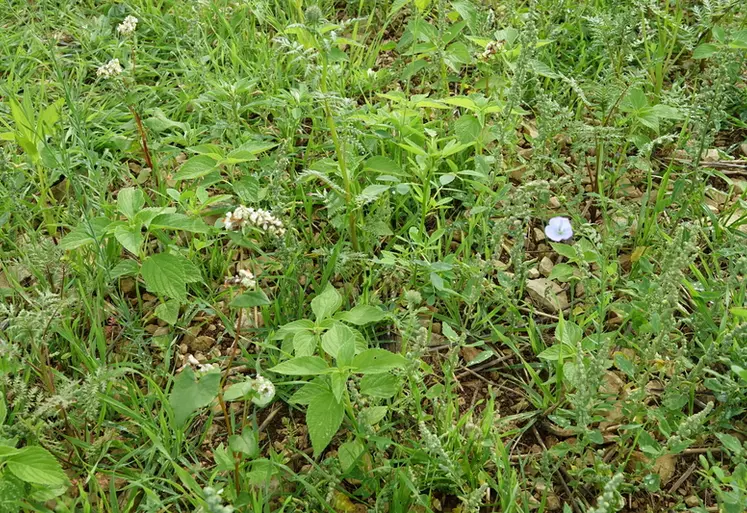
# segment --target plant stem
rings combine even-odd
[[[127,105],[134,118],[141,140],[141,146],[143,151],[146,164],[151,170],[156,180],[157,185],[160,187],[160,180],[157,172],[153,164],[153,163],[148,145],[147,136],[146,132],[142,123],[141,117],[132,105]]]
[[[357,218],[352,199],[351,183],[346,164],[345,152],[336,129],[336,125],[329,104],[327,96],[327,60],[324,56],[322,59],[322,77],[320,85],[324,98],[324,106],[327,124],[330,131],[337,156],[340,170],[343,180],[343,184],[345,192],[345,200],[347,209],[350,237],[351,242],[354,252],[359,250],[357,235]]]

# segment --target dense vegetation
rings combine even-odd
[[[747,508],[747,3],[736,0],[482,0],[130,0],[4,0],[0,10],[0,512],[377,512],[744,512]]]

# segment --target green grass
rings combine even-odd
[[[0,3],[0,409],[0,511],[52,512],[419,512],[742,512],[747,510],[747,189],[747,13],[743,2],[670,0],[657,2],[543,0],[471,3],[467,0],[360,0],[132,1],[127,3],[51,0]],[[573,238],[549,241],[544,228],[557,215],[571,220]],[[116,28],[130,14],[140,20],[133,34],[120,34]],[[96,70],[117,58],[123,71],[108,78]],[[256,210],[241,221],[241,204]]]

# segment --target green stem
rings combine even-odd
[[[357,228],[356,212],[352,200],[351,183],[346,164],[346,160],[344,148],[341,143],[336,127],[327,96],[327,61],[326,57],[322,57],[322,77],[320,86],[324,97],[324,107],[328,127],[330,131],[335,149],[338,159],[338,163],[343,180],[348,217],[350,237],[351,243],[354,251],[358,251]]]

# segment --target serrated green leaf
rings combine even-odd
[[[242,431],[241,435],[231,435],[229,438],[229,447],[232,451],[241,453],[245,455],[249,458],[256,458],[259,454],[259,448],[257,435],[252,428],[248,427]]]
[[[442,103],[455,106],[466,109],[470,111],[474,111],[478,110],[475,102],[470,98],[463,96],[457,96],[453,97],[447,98],[440,100]]]
[[[692,55],[693,59],[705,59],[710,57],[715,54],[718,50],[718,46],[710,43],[704,43],[695,48]]]
[[[354,441],[346,442],[340,445],[338,449],[338,458],[340,462],[340,466],[343,472],[348,472],[358,460],[365,450],[365,446],[360,441],[356,440]]]
[[[352,365],[355,372],[363,374],[375,374],[384,373],[394,369],[403,367],[406,363],[406,359],[400,355],[380,348],[372,348],[364,351],[357,355],[353,360]]]
[[[191,414],[197,410],[210,404],[217,396],[221,378],[220,372],[209,372],[203,376],[198,380],[195,379],[195,375],[191,368],[187,366],[181,373],[176,376],[173,388],[169,397],[169,401],[173,409],[176,425],[182,427]]]
[[[144,194],[142,190],[130,187],[126,188],[120,189],[117,195],[117,208],[127,219],[132,220],[138,211],[143,208],[145,200],[144,199]]]
[[[139,250],[144,240],[140,227],[138,226],[118,225],[114,230],[114,235],[117,240],[123,247],[136,256],[139,254]]]
[[[305,356],[301,357],[297,357],[281,363],[270,369],[270,371],[279,374],[303,376],[310,375],[316,375],[325,373],[329,368],[327,364],[322,358],[315,356]]]
[[[308,405],[315,397],[326,390],[326,386],[317,377],[316,379],[304,385],[295,392],[289,399],[289,403],[294,404]]]
[[[247,308],[267,305],[271,303],[266,294],[261,290],[254,290],[245,292],[237,296],[231,301],[230,306],[236,308]]]
[[[386,406],[371,406],[361,411],[360,416],[361,420],[367,425],[375,425],[385,418],[389,408]]]
[[[209,174],[215,170],[218,162],[208,155],[198,155],[190,158],[180,167],[173,179],[177,181],[201,178]]]
[[[315,456],[321,454],[328,445],[341,426],[344,414],[343,404],[337,401],[331,391],[322,389],[322,392],[316,395],[309,404],[306,415],[306,421]]]
[[[561,315],[554,334],[557,341],[575,348],[577,344],[583,337],[583,330],[575,323],[571,321],[566,321]]]
[[[477,140],[481,131],[481,127],[478,118],[471,114],[464,114],[458,118],[454,124],[454,132],[457,138],[460,143],[469,143]]]
[[[316,350],[317,342],[316,334],[313,331],[302,330],[295,333],[293,337],[293,343],[294,353],[296,357],[305,356],[312,356]]]
[[[223,443],[221,443],[213,450],[214,460],[216,464],[216,469],[220,471],[226,472],[234,470],[234,460],[230,453],[225,447]]]
[[[368,169],[380,174],[399,176],[403,176],[405,175],[399,165],[390,158],[383,156],[374,156],[367,160],[364,165],[364,169]]]
[[[59,463],[51,453],[42,447],[34,446],[30,446],[19,450],[14,454],[10,455],[5,458],[6,468],[11,472],[19,479],[25,482],[48,486],[60,486],[68,484],[68,479]]]
[[[182,301],[186,301],[186,284],[187,282],[183,265],[184,257],[166,253],[160,253],[146,258],[143,263],[141,270],[141,274],[145,282],[147,288],[151,293],[163,295]]]
[[[556,265],[552,268],[551,272],[548,278],[550,280],[556,280],[562,282],[566,282],[570,280],[574,275],[575,271],[574,267],[565,263],[561,263]]]
[[[334,314],[342,306],[342,298],[338,291],[330,284],[328,283],[323,292],[315,297],[311,302],[311,308],[318,322]]]
[[[313,322],[304,318],[299,320],[293,321],[282,326],[279,329],[272,337],[273,340],[280,340],[284,339],[288,335],[297,333],[298,331],[309,330],[313,329],[315,326]]]
[[[560,343],[552,346],[546,349],[536,356],[539,358],[550,361],[566,360],[573,357],[575,354],[575,349],[567,345]]]
[[[349,311],[342,312],[337,315],[336,318],[343,321],[360,326],[381,321],[386,315],[384,311],[377,307],[369,305],[358,305]]]
[[[130,276],[135,275],[139,273],[140,267],[138,263],[135,260],[127,259],[119,262],[115,267],[111,269],[110,274],[111,278],[115,279],[119,278],[123,276]]]
[[[156,216],[152,219],[149,225],[150,229],[166,229],[187,231],[193,233],[208,233],[210,229],[202,219],[192,217],[179,213],[164,213]]]
[[[241,399],[245,399],[249,393],[253,390],[253,379],[248,379],[242,382],[233,384],[226,389],[223,395],[223,399],[226,401],[235,401]]]
[[[577,258],[576,250],[571,246],[567,244],[559,243],[551,243],[551,245],[556,252],[574,262]]]
[[[170,325],[174,325],[177,321],[180,307],[180,302],[174,298],[158,305],[155,309],[155,316]]]
[[[340,323],[335,323],[332,327],[323,334],[321,338],[322,347],[325,352],[334,358],[337,358],[339,350],[343,345],[348,344],[352,345],[353,349],[355,346],[355,335],[348,327]]]
[[[254,158],[258,154],[276,147],[278,143],[262,141],[250,141],[243,144],[238,148],[232,151],[228,154],[228,158],[232,158],[250,160]]]
[[[398,378],[392,374],[388,373],[384,373],[382,374],[372,374],[366,375],[361,379],[360,390],[361,394],[376,398],[385,399],[393,397],[397,391]]]

